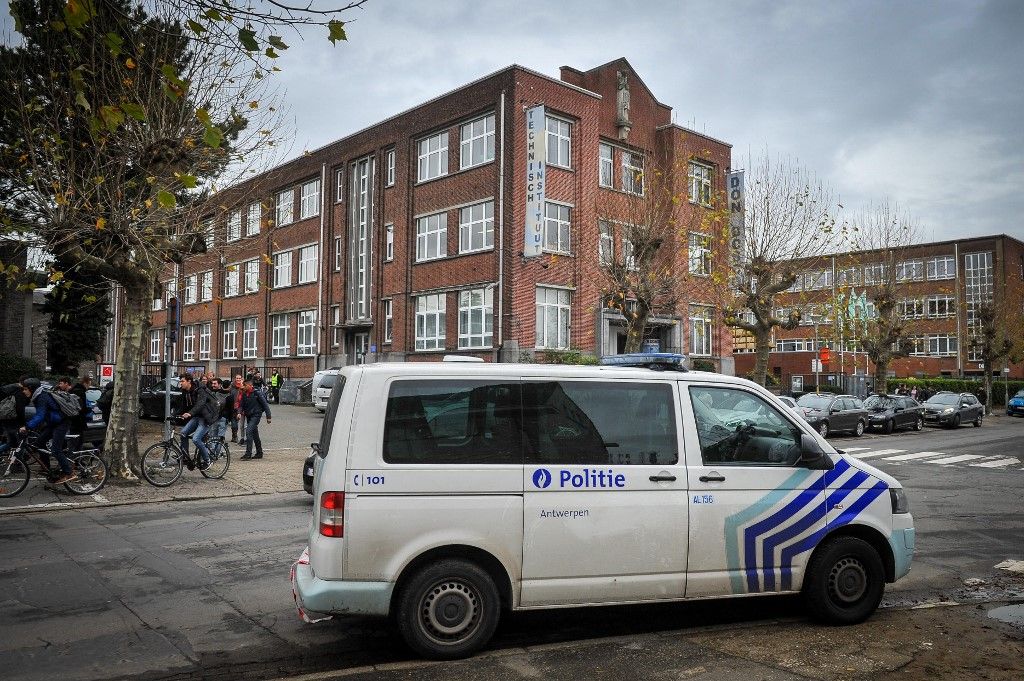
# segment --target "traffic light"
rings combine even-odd
[[[167,313],[166,320],[167,334],[166,339],[168,343],[173,343],[177,342],[177,333],[179,316],[178,315],[178,302],[176,297],[170,297],[167,302]]]
[[[819,349],[819,360],[823,363],[828,363],[830,359],[830,348],[826,346]]]

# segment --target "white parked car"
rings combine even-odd
[[[315,372],[312,383],[312,402],[314,407],[321,412],[325,412],[332,391],[337,382],[340,371],[339,369],[330,369]]]
[[[430,658],[462,658],[488,644],[502,611],[802,592],[810,611],[822,622],[848,624],[863,621],[876,610],[886,586],[909,572],[916,533],[902,486],[888,474],[836,450],[795,413],[762,387],[741,378],[687,371],[667,357],[662,367],[640,354],[634,366],[596,367],[483,363],[382,363],[342,368],[329,402],[319,442],[314,443],[313,513],[308,550],[293,570],[293,590],[303,612],[391,616],[413,651]]]

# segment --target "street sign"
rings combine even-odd
[[[818,359],[812,359],[811,368],[811,372],[816,373],[823,371],[822,361]]]
[[[830,348],[826,346],[819,349],[819,358],[820,362],[824,363],[828,363],[830,359]]]
[[[98,367],[99,378],[98,383],[101,388],[105,386],[114,380],[114,364],[100,364]]]

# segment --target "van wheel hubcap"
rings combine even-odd
[[[830,571],[828,583],[829,591],[835,601],[845,604],[852,604],[859,600],[866,592],[868,579],[865,569],[862,563],[854,558],[844,558],[837,562]]]
[[[437,584],[426,593],[421,604],[421,616],[423,625],[430,636],[438,641],[449,643],[464,640],[476,629],[479,623],[481,610],[479,597],[470,585],[460,581],[449,580]]]

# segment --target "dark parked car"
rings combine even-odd
[[[859,437],[864,433],[868,423],[868,413],[860,400],[851,395],[838,395],[814,393],[807,393],[796,400],[802,417],[824,437],[831,433],[842,431],[850,432]]]
[[[1007,415],[1012,416],[1018,414],[1024,415],[1024,390],[1019,390],[1016,395],[1009,400],[1007,407]]]
[[[976,427],[981,427],[984,414],[984,405],[973,395],[969,393],[956,393],[943,391],[938,393],[931,397],[924,403],[926,423],[942,425],[953,428],[959,427],[963,423],[972,423]]]
[[[139,418],[161,418],[164,413],[165,390],[166,378],[152,386],[141,391],[139,399]],[[178,378],[171,378],[171,414],[176,415],[182,413],[183,399],[179,386]]]
[[[924,407],[914,399],[910,397],[894,395],[871,395],[863,403],[869,414],[869,428],[882,430],[886,433],[892,433],[895,429],[910,428],[919,431],[924,429]]]

